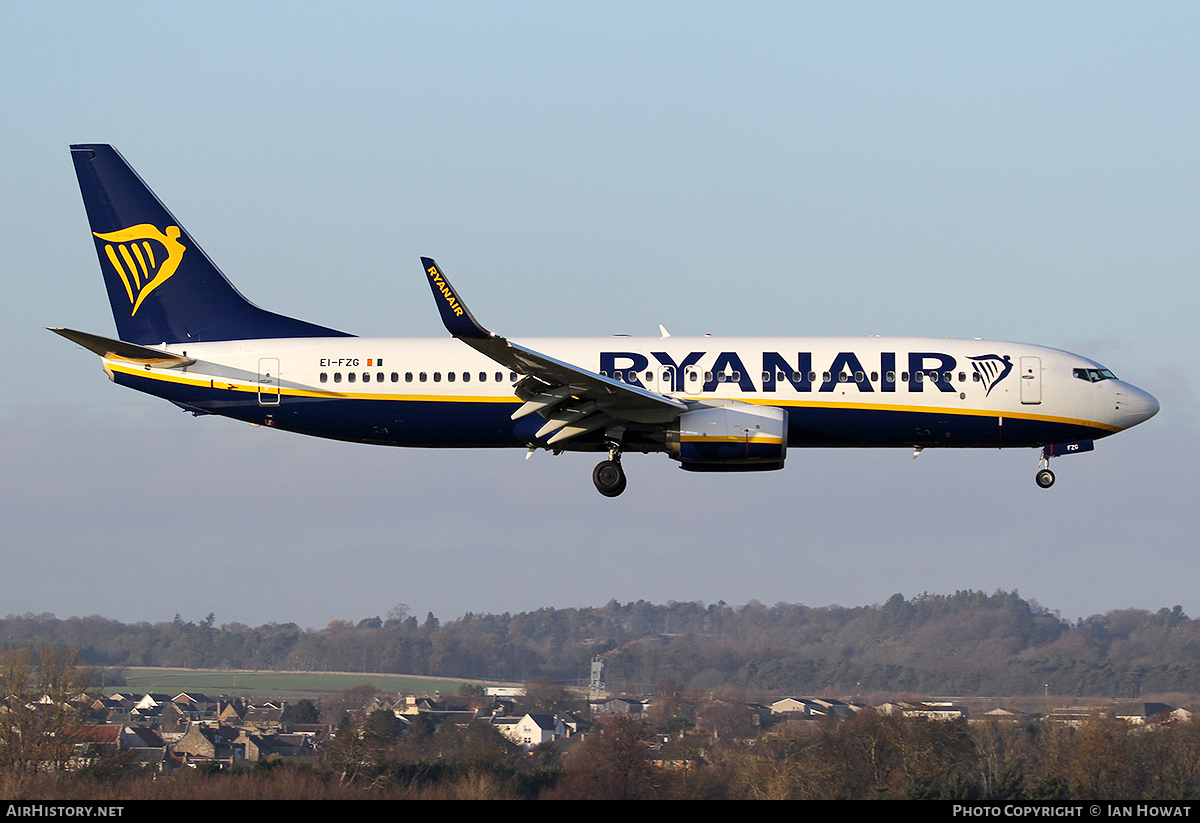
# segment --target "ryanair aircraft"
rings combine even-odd
[[[75,144],[71,149],[119,339],[60,328],[50,329],[101,356],[106,375],[115,382],[168,400],[195,414],[215,414],[307,435],[391,446],[470,448],[516,447],[602,453],[592,477],[600,493],[614,498],[626,489],[622,452],[663,452],[689,471],[763,471],[783,468],[788,447],[867,447],[950,448],[1041,448],[1036,484],[1047,489],[1055,482],[1049,458],[1092,450],[1094,441],[1141,423],[1159,411],[1157,400],[1092,360],[1051,348],[1006,342],[910,338],[673,338],[631,338],[507,340],[478,323],[435,261],[422,257],[423,268],[450,339],[366,339],[264,310],[245,300],[112,146]]]

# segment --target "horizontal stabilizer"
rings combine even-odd
[[[70,329],[51,327],[49,330],[105,358],[116,358],[170,368],[180,368],[194,364],[197,360],[159,350]]]

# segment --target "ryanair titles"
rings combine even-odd
[[[427,272],[433,283],[437,289],[442,295],[447,302],[449,308],[456,317],[463,315],[463,309],[447,282],[445,280],[436,266],[431,266],[427,268]]]
[[[737,352],[718,352],[709,365],[707,352],[692,352],[678,361],[666,352],[651,352],[650,357],[639,352],[611,351],[600,353],[599,370],[601,374],[644,388],[647,379],[660,391],[713,391],[723,383],[734,383],[743,392],[775,392],[781,384],[789,384],[797,392],[833,392],[839,388],[853,388],[862,393],[896,392],[898,384],[905,384],[908,392],[924,392],[926,384],[940,392],[959,392],[964,382],[982,383],[989,392],[1012,371],[1010,356],[987,354],[969,358],[970,370],[959,370],[958,359],[944,352],[873,353],[868,365],[854,352],[839,352],[819,371],[815,370],[812,352],[797,352],[793,359],[777,352],[762,352],[761,363],[753,361],[752,367],[762,365],[758,381]]]

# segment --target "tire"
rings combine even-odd
[[[608,497],[615,497],[619,495],[625,490],[627,483],[626,477],[619,463],[610,460],[606,460],[599,463],[593,471],[593,482],[600,493]]]
[[[1055,483],[1055,475],[1050,469],[1042,469],[1037,472],[1035,479],[1039,487],[1046,489],[1050,488]]]

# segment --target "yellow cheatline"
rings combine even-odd
[[[1033,412],[959,408],[932,406],[920,406],[903,404],[863,403],[844,403],[835,401],[767,399],[747,399],[740,401],[756,405],[785,408],[789,407],[898,412],[904,412],[958,416],[1001,417],[1012,419],[1031,420],[1081,425],[1104,430],[1115,433],[1123,430],[1118,427],[1086,419],[1041,415]],[[686,398],[700,400],[705,398]]]
[[[681,436],[680,440],[683,442],[730,443],[745,443],[748,439],[757,444],[780,444],[783,438],[761,435],[752,435],[748,438],[744,436],[700,436],[690,435],[688,436]]]
[[[313,389],[283,388],[278,392],[284,396],[368,400],[443,402],[502,403],[520,403],[518,397],[472,396],[463,395],[445,396],[358,392],[352,393]],[[144,370],[145,361],[130,361],[105,358],[112,370],[140,378],[193,386],[221,388],[234,391],[241,390],[258,391],[259,383],[251,381],[233,383],[179,374]],[[144,364],[139,367],[124,365],[128,362],[136,362]]]
[[[1118,433],[1121,428],[1091,420],[1041,415],[1033,413],[997,410],[959,409],[932,406],[892,405],[885,404],[843,403],[829,401],[773,400],[758,399],[742,401],[756,405],[782,407],[845,409],[969,416],[999,417],[1080,425]],[[286,396],[424,402],[513,403],[521,402],[516,396],[431,395],[354,392],[338,392],[314,389],[283,388],[280,393]],[[212,383],[211,378],[199,379],[185,375],[150,372],[118,363],[112,358],[107,358],[113,370],[143,378],[189,385],[203,386]],[[232,389],[258,390],[257,382],[247,381],[239,384],[226,384]],[[697,400],[704,398],[686,398]]]

